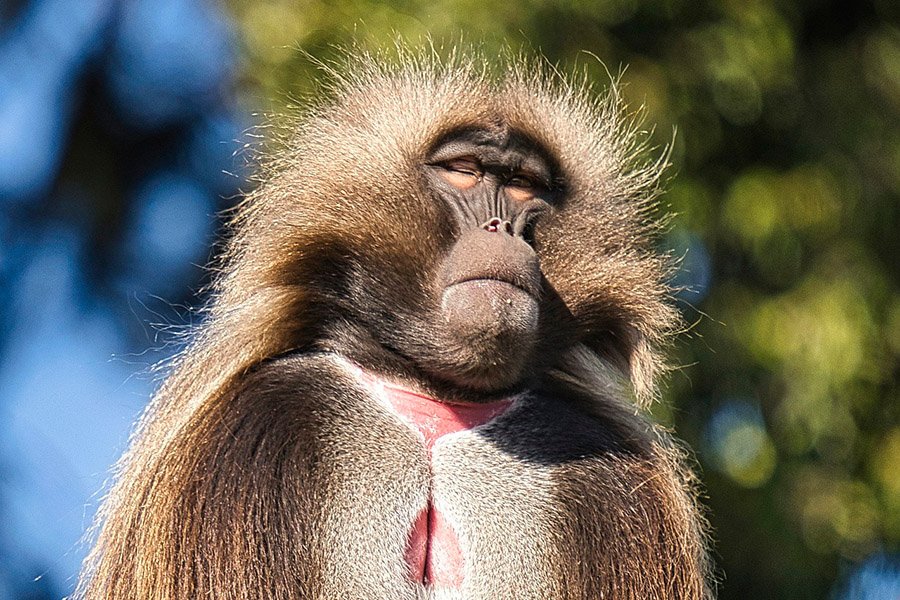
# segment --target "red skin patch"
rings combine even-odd
[[[511,398],[488,403],[448,403],[394,386],[372,375],[359,371],[360,378],[371,388],[384,398],[405,423],[419,433],[431,459],[433,446],[443,436],[473,428],[486,423],[506,411],[512,403]],[[451,525],[430,500],[426,507],[416,520],[411,529],[405,557],[413,580],[421,583],[438,587],[461,588],[464,574],[464,562],[458,538]]]

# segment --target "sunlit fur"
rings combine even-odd
[[[532,138],[559,162],[566,198],[535,230],[542,272],[562,303],[540,317],[551,326],[558,319],[565,327],[546,326],[537,367],[543,386],[578,410],[601,417],[610,437],[630,449],[589,463],[575,459],[553,467],[555,499],[578,497],[579,513],[535,501],[521,512],[536,515],[531,546],[548,551],[546,571],[528,570],[525,558],[509,555],[508,565],[521,565],[515,589],[504,583],[512,573],[475,573],[472,598],[701,598],[709,596],[703,526],[694,502],[693,479],[669,437],[639,412],[654,396],[663,364],[659,352],[678,322],[667,300],[667,259],[653,251],[653,204],[662,164],[642,161],[642,141],[614,91],[599,98],[586,86],[570,84],[540,62],[510,58],[496,76],[479,59],[404,52],[394,61],[357,56],[327,73],[330,83],[320,102],[303,114],[283,150],[263,162],[260,186],[239,207],[205,318],[152,401],[117,469],[117,479],[100,512],[95,546],[87,560],[76,596],[90,599],[283,598],[348,598],[354,589],[379,589],[375,583],[345,582],[309,557],[330,556],[319,544],[345,535],[312,515],[333,493],[298,474],[311,468],[304,444],[322,448],[324,430],[358,425],[341,397],[306,405],[303,397],[282,401],[276,393],[290,382],[273,370],[268,360],[295,352],[353,352],[355,343],[392,346],[413,357],[446,352],[450,361],[478,349],[446,347],[404,332],[418,330],[441,260],[455,234],[440,207],[423,187],[420,166],[433,143],[456,128],[503,122]],[[349,451],[346,458],[364,478],[383,467]],[[494,465],[515,475],[528,459],[508,461],[512,453],[498,453]],[[412,598],[410,591],[394,590],[372,598]],[[582,550],[592,556],[593,566],[573,557]],[[346,421],[322,421],[331,408]],[[484,489],[484,496],[503,496],[503,489]]]

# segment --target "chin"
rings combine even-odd
[[[448,346],[458,348],[453,362],[436,370],[439,376],[459,386],[485,392],[495,392],[515,387],[524,377],[527,365],[531,362],[539,321],[539,304],[532,295],[516,286],[502,281],[479,279],[450,285],[444,292],[441,305],[441,312],[450,342]]]

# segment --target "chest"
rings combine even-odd
[[[367,444],[368,465],[348,455],[330,464],[332,497],[342,499],[324,512],[325,532],[346,531],[347,521],[357,522],[358,537],[329,540],[327,547],[344,549],[331,555],[336,577],[350,568],[393,573],[398,583],[431,590],[456,590],[475,599],[478,589],[497,586],[499,573],[519,573],[511,589],[524,585],[546,586],[548,565],[554,561],[552,469],[535,461],[529,463],[497,442],[527,409],[523,399],[512,398],[479,405],[457,405],[444,403],[370,379],[363,381],[367,393],[365,401],[376,403],[364,438],[352,442]],[[527,583],[531,573],[544,583]]]

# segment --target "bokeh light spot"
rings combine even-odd
[[[213,229],[215,202],[209,192],[194,179],[172,171],[165,171],[155,174],[143,183],[135,193],[134,205],[137,210],[125,242],[128,279],[131,287],[135,292],[146,291],[166,296],[183,287],[185,270],[193,263],[205,263],[205,256]]]
[[[231,31],[228,21],[206,0],[134,0],[124,4],[109,66],[108,81],[110,93],[121,117],[133,127],[158,128],[195,114],[207,102],[218,93],[232,71],[234,58],[230,42]]]
[[[767,432],[759,408],[747,400],[734,399],[725,402],[720,406],[707,425],[706,439],[717,467],[730,478],[743,487],[754,488],[764,485],[771,477],[774,472],[777,462],[775,447]]]

